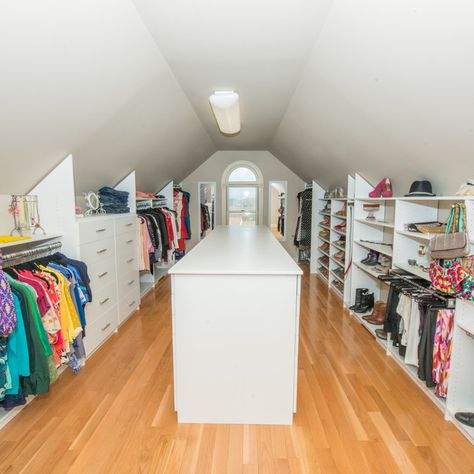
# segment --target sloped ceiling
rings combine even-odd
[[[135,168],[140,189],[153,190],[171,178],[181,180],[218,149],[268,149],[306,181],[315,178],[323,185],[344,184],[346,174],[357,171],[375,183],[385,175],[393,176],[398,194],[405,192],[413,178],[429,177],[439,193],[450,193],[473,172],[474,128],[474,27],[474,3],[469,0],[394,0],[390,1],[304,0],[243,0],[237,3],[226,0],[3,0],[0,5],[0,137],[1,193],[25,192],[66,155],[74,154],[78,193],[116,182]],[[235,137],[223,137],[218,131],[206,98],[214,89],[233,88],[241,94],[242,132]]]
[[[452,194],[466,178],[474,176],[474,27],[474,2],[458,0],[450,2],[420,0],[404,0],[388,1],[362,0],[351,2],[335,0],[324,26],[311,54],[302,77],[271,146],[271,151],[304,179],[317,178],[323,185],[344,184],[347,172],[358,171],[375,183],[386,175],[394,178],[395,194],[405,194],[414,179],[426,177],[431,179],[437,193]]]
[[[137,8],[209,134],[219,149],[268,149],[274,134],[298,82],[310,52],[327,12],[330,0],[241,0],[237,2],[228,0],[133,0]],[[240,95],[242,131],[234,137],[225,137],[220,134],[210,108],[208,98],[214,90],[236,89]]]
[[[63,158],[70,153],[74,155],[77,192],[94,189],[104,184],[113,185],[131,170],[136,168],[139,186],[143,189],[154,190],[171,178],[184,177],[215,151],[215,147],[130,0],[8,0],[0,2],[0,164],[3,171],[0,176],[1,193],[26,192]]]

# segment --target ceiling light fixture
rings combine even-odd
[[[220,130],[224,134],[235,134],[240,132],[241,126],[240,116],[239,95],[234,91],[215,91],[214,94],[209,97],[209,101],[218,125]]]

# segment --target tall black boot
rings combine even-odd
[[[363,295],[369,292],[367,288],[356,288],[355,304],[353,305],[349,308],[350,310],[358,312],[357,310],[361,307]]]
[[[358,313],[366,313],[374,308],[374,293],[366,293],[362,295],[362,300],[360,305],[358,309],[353,310]]]

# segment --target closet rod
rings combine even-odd
[[[455,308],[455,297],[445,297],[441,295],[435,290],[434,290],[429,287],[425,287],[417,283],[411,279],[403,275],[399,274],[395,274],[397,278],[399,278],[403,280],[411,285],[428,293],[440,300],[447,303],[447,308],[451,309]]]
[[[1,255],[1,259],[3,263],[8,263],[15,260],[22,259],[26,257],[34,257],[44,253],[52,252],[54,250],[61,248],[62,244],[61,242],[56,242],[54,243],[40,246],[25,250],[16,252],[9,253],[5,255]]]

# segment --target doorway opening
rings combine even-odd
[[[280,241],[286,241],[287,207],[287,181],[269,181],[269,205],[268,224],[274,236]]]

